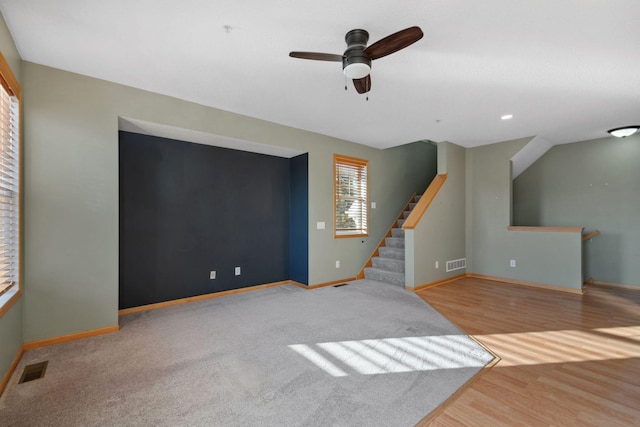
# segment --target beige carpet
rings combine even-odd
[[[447,321],[413,293],[389,284],[365,280],[340,287],[331,287],[310,291],[291,286],[283,286],[124,316],[120,320],[121,332],[33,350],[26,352],[0,402],[0,423],[4,426],[283,426],[412,426],[440,404],[491,360],[492,356]],[[50,361],[45,377],[28,383],[16,384],[25,365],[45,360]]]

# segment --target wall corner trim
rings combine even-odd
[[[1,397],[18,365],[23,355],[25,350],[23,344],[19,349],[16,355],[8,369],[0,385],[0,397]]]
[[[79,332],[52,338],[28,342],[23,344],[22,349],[26,351],[27,350],[48,346],[81,339],[100,335],[119,331],[119,325],[114,325],[112,326]]]
[[[421,285],[414,288],[413,289],[407,288],[406,289],[416,292],[426,289],[446,284],[450,283],[468,276],[467,272],[458,275],[446,278],[436,281]]]
[[[640,291],[640,285],[628,284],[619,283],[613,282],[602,281],[591,279],[589,282],[585,280],[585,285],[590,286],[598,286],[615,288],[634,291]]]
[[[118,316],[139,312],[163,308],[181,304],[222,297],[224,296],[248,292],[261,289],[289,284],[291,284],[290,279],[285,281],[275,282],[271,283],[223,291],[189,297],[157,303],[123,309],[118,311]]]
[[[532,287],[566,293],[570,293],[576,295],[583,295],[584,291],[582,286],[580,289],[566,287],[562,286],[539,283],[515,279],[484,275],[473,273],[468,273],[464,276],[472,278],[481,279],[499,282],[507,284],[512,284]]]

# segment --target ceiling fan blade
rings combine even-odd
[[[371,78],[369,74],[365,77],[360,79],[353,79],[353,83],[356,90],[359,94],[363,94],[370,91],[371,89]]]
[[[383,57],[400,50],[420,40],[424,36],[422,31],[419,27],[415,26],[397,32],[382,39],[367,47],[364,51],[369,57],[372,60]]]
[[[343,58],[343,55],[322,53],[308,52],[302,52],[294,51],[289,53],[289,56],[295,58],[314,60],[327,61],[338,62],[342,62]]]

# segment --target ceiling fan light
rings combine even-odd
[[[367,63],[355,62],[357,63],[352,63],[344,67],[343,70],[345,76],[350,79],[360,79],[365,77],[370,74],[371,67]]]
[[[632,135],[637,132],[640,128],[640,126],[635,125],[633,126],[628,126],[616,128],[610,130],[607,132],[616,137],[623,138]]]

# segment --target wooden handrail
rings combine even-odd
[[[599,230],[595,230],[583,236],[582,239],[584,241],[586,241],[594,237],[599,234],[600,234]]]
[[[415,228],[426,211],[443,185],[447,178],[447,174],[438,174],[433,180],[408,217],[403,224],[402,229],[404,230],[411,229],[415,229]]]
[[[582,227],[544,227],[522,226],[509,226],[508,229],[510,231],[521,231],[544,232],[577,232],[581,233],[585,229]]]

